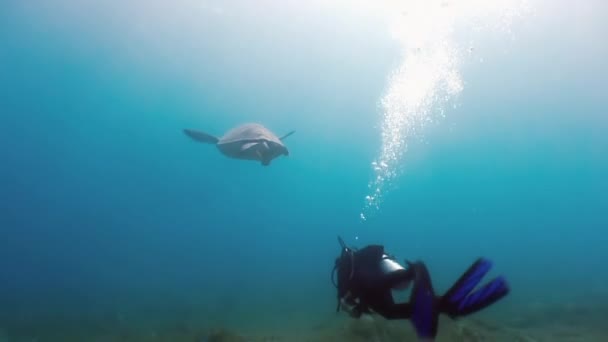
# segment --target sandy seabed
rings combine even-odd
[[[185,315],[173,315],[169,312],[162,318],[157,317],[153,319],[144,315],[129,317],[122,314],[114,314],[103,316],[62,317],[50,315],[33,317],[25,315],[18,317],[4,315],[0,325],[0,342],[89,341],[94,342],[133,341],[244,342],[267,342],[294,341],[299,342],[358,341],[417,341],[409,321],[388,321],[378,317],[357,320],[349,318],[344,313],[312,316],[302,312],[287,312],[281,317],[265,317],[257,313],[239,313],[240,319],[233,319],[231,323],[201,315],[195,311]],[[441,316],[439,334],[435,342],[476,342],[480,341],[531,342],[537,341],[608,342],[608,305],[559,304],[545,305],[536,303],[485,314],[479,314],[457,321]],[[237,322],[248,322],[241,326]]]

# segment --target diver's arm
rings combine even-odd
[[[352,304],[348,303],[343,299],[341,299],[341,309],[349,314],[349,316],[353,317],[354,318],[358,318],[361,316],[362,312],[359,307],[361,305],[357,304]]]
[[[367,305],[356,298],[349,292],[349,293],[340,299],[340,308],[348,313],[351,317],[355,318],[359,318],[364,313],[370,314],[371,312]]]

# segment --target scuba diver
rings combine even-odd
[[[414,327],[419,338],[425,341],[433,341],[437,335],[439,314],[443,313],[453,319],[466,316],[479,311],[498,301],[508,294],[510,290],[506,280],[502,277],[495,278],[477,290],[473,291],[492,266],[491,261],[481,258],[477,259],[443,296],[437,296],[434,291],[428,271],[424,263],[420,261],[412,262],[405,260],[407,267],[400,265],[393,257],[385,254],[383,245],[369,245],[361,249],[348,247],[340,237],[338,237],[341,248],[341,254],[336,260],[332,275],[332,281],[337,289],[338,305],[335,311],[339,312],[341,307],[353,317],[358,318],[363,314],[377,313],[387,319],[409,319]],[[405,290],[413,283],[409,302],[395,303],[391,290]],[[337,282],[333,279],[337,273]]]

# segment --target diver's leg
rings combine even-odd
[[[374,311],[381,315],[385,318],[390,320],[397,319],[410,319],[412,315],[412,305],[409,303],[399,303],[395,304],[379,307]]]
[[[394,303],[390,289],[383,291],[370,294],[365,300],[375,312],[387,319],[409,319],[413,325],[419,338],[428,340],[432,340],[437,335],[438,318],[439,314],[438,303],[438,298],[435,296],[430,277],[425,265],[421,262],[415,263],[408,263],[413,275],[413,286],[409,303]]]
[[[410,319],[412,311],[412,307],[410,303],[394,303],[390,288],[386,290],[381,292],[376,292],[373,296],[369,296],[366,300],[369,304],[368,305],[372,308],[374,312],[382,316],[386,319],[392,320],[393,319]]]

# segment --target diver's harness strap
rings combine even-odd
[[[332,282],[339,291],[339,285],[334,279],[334,275],[338,269],[340,264],[343,262],[344,258],[350,258],[350,270],[349,275],[346,281],[350,282],[354,276],[355,265],[355,260],[354,253],[357,249],[348,247],[340,236],[338,236],[338,240],[342,250],[340,258],[336,260],[331,276]],[[336,312],[340,312],[341,302],[344,297],[345,295],[344,293],[341,297],[339,292],[338,294]]]

